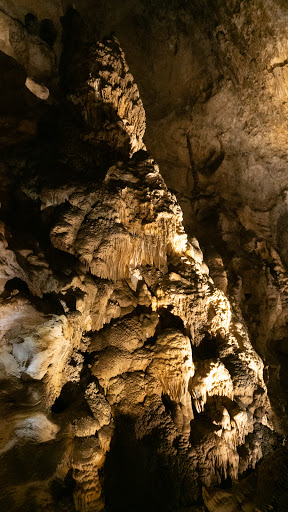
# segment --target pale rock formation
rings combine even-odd
[[[46,86],[39,84],[36,82],[31,78],[27,77],[25,84],[28,89],[36,96],[42,100],[47,100],[49,96],[49,90]]]
[[[212,396],[226,396],[233,401],[234,395],[234,390],[232,380],[228,370],[225,367],[220,361],[214,361],[206,360],[198,365],[197,366],[197,371],[194,379],[192,379],[190,385],[191,393],[197,412],[199,413],[204,410],[204,407],[207,401],[207,397]]]
[[[53,51],[46,42],[36,35],[30,34],[20,21],[7,14],[2,10],[0,10],[0,25],[1,29],[0,44],[0,51],[12,57],[26,69],[28,75],[36,80],[46,80],[50,78],[53,73],[55,73],[56,57]]]
[[[190,421],[194,418],[191,401],[188,389],[188,384],[191,378],[194,374],[194,367],[190,340],[188,337],[184,337],[182,333],[172,330],[166,330],[157,338],[152,361],[149,367],[149,371],[161,382],[162,393],[170,398],[176,405],[176,410],[172,416],[178,428],[184,432],[190,432]]]

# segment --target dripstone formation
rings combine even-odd
[[[281,239],[284,253],[253,232],[251,225],[264,226],[266,216],[239,204],[239,217],[219,207],[217,224],[208,223],[220,197],[204,195],[205,180],[221,166],[225,156],[221,142],[212,140],[213,147],[203,165],[196,161],[195,139],[190,133],[185,138],[194,186],[190,207],[194,210],[186,234],[182,211],[173,192],[167,187],[158,167],[143,141],[146,126],[145,109],[117,37],[94,33],[74,7],[58,9],[50,4],[53,21],[39,12],[6,6],[0,11],[2,79],[0,85],[1,112],[0,253],[0,509],[11,512],[157,512],[285,512],[288,500],[288,455],[284,440],[287,429],[285,384],[287,275],[285,264],[285,233]],[[240,233],[239,219],[245,219],[251,229]],[[277,347],[275,354],[268,346],[274,333]],[[195,234],[199,235],[205,249],[204,258]],[[281,367],[278,354],[284,354]]]

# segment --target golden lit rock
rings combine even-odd
[[[285,39],[287,17],[284,7],[264,1],[255,4],[226,2],[169,6],[160,1],[132,4],[76,2],[74,7],[56,0],[46,2],[3,2],[0,11],[0,49],[3,54],[3,78],[0,84],[0,115],[3,127],[0,143],[3,154],[0,169],[0,463],[0,509],[6,511],[88,512],[155,511],[264,512],[265,508],[285,512],[287,503],[286,464],[287,317],[287,215],[285,97],[287,90]],[[276,476],[271,479],[271,497],[267,489],[270,463]],[[279,37],[273,33],[277,13],[279,20]],[[132,64],[129,70],[121,42]],[[149,155],[152,148],[160,165]]]

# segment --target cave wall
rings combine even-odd
[[[286,8],[284,2],[160,2],[73,2],[31,2],[0,2],[0,59],[3,72],[0,84],[1,148],[1,250],[0,254],[1,314],[1,473],[0,502],[3,510],[20,511],[172,511],[271,510],[286,511],[287,495],[286,406],[287,333],[286,94]]]

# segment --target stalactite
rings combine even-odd
[[[203,411],[208,398],[214,396],[225,396],[229,398],[233,401],[234,397],[234,390],[232,380],[228,370],[225,367],[220,361],[211,361],[207,360],[202,365],[198,364],[195,375],[189,384],[189,389],[195,405],[197,412]]]

